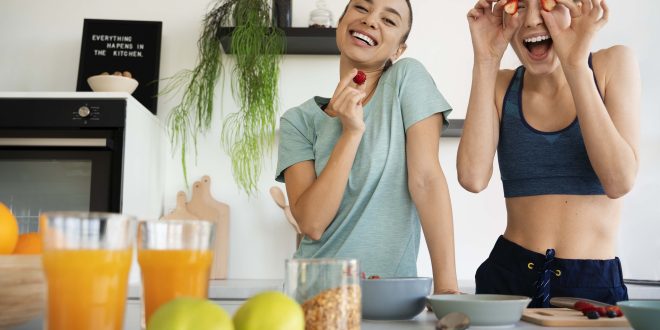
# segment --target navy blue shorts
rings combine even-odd
[[[576,260],[555,258],[528,250],[500,236],[497,241],[489,257],[478,269],[475,276],[476,284],[476,294],[504,294],[528,296],[533,299],[528,307],[550,307],[547,300],[551,297],[573,297],[590,299],[613,304],[619,301],[628,300],[627,289],[623,281],[620,262],[618,258],[607,260]],[[540,291],[544,291],[547,297],[541,297]]]

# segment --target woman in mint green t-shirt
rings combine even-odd
[[[435,293],[457,292],[451,205],[446,181],[438,159],[440,135],[451,108],[438,90],[430,75],[421,63],[412,59],[403,59],[393,64],[407,48],[405,43],[412,24],[412,11],[408,0],[351,0],[338,23],[336,38],[340,53],[340,80],[332,98],[315,97],[287,111],[281,118],[277,173],[277,181],[285,182],[292,212],[304,235],[295,258],[357,258],[365,274],[386,277],[417,276],[416,263],[420,240],[420,228],[424,231],[432,262]],[[366,83],[359,85],[352,81],[359,69],[367,74]]]

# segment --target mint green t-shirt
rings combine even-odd
[[[411,58],[405,58],[397,62],[383,73],[372,98],[364,107],[364,118],[366,129],[356,154],[345,192],[336,216],[317,242],[304,237],[294,258],[355,258],[359,260],[361,268],[367,275],[379,275],[384,277],[416,276],[416,263],[420,239],[420,220],[408,189],[406,158],[406,130],[414,124],[436,113],[443,113],[445,128],[451,107],[438,90],[431,76],[421,63]],[[329,103],[329,98],[315,97],[297,107],[290,109],[281,117],[276,181],[284,182],[283,172],[289,167],[299,162],[313,159],[317,178],[323,170],[342,131],[342,126],[339,119],[327,115],[319,106]]]

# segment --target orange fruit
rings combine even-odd
[[[5,254],[10,254],[13,252],[18,239],[19,233],[18,223],[16,219],[9,209],[0,201],[0,255]]]
[[[44,228],[45,228],[47,222],[47,218],[46,217],[43,213],[39,215],[39,222],[38,229],[39,227],[39,232],[42,233]]]
[[[30,233],[25,233],[19,235],[17,243],[15,247],[14,254],[42,254],[42,241],[40,233],[34,232]]]

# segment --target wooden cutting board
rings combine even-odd
[[[213,221],[216,225],[214,256],[210,279],[226,279],[228,271],[229,243],[229,206],[214,199],[211,194],[210,189],[211,181],[209,175],[204,175],[201,180],[194,183],[192,197],[186,206],[189,211],[196,215],[201,219]]]
[[[161,220],[197,220],[199,219],[196,215],[189,212],[186,205],[187,203],[187,197],[184,191],[178,191],[176,198],[176,208],[166,215],[161,218]]]
[[[576,326],[577,327],[630,327],[629,323],[625,317],[610,318],[606,317],[601,317],[595,320],[589,319],[579,311],[566,308],[528,308],[523,311],[522,320],[543,326],[566,327]]]

